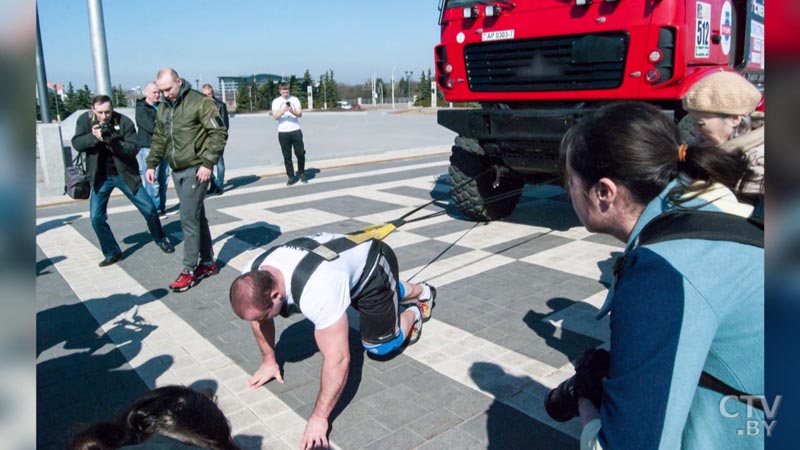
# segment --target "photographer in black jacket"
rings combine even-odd
[[[115,187],[121,190],[145,218],[150,234],[161,250],[166,253],[174,253],[174,248],[163,231],[153,202],[143,189],[136,157],[138,149],[133,122],[128,117],[113,111],[111,100],[107,95],[98,95],[92,99],[92,111],[77,118],[75,135],[72,140],[72,147],[77,151],[85,154],[87,170],[91,180],[92,188],[90,199],[90,217],[93,228],[98,238],[104,258],[98,265],[104,267],[115,263],[122,259],[122,252],[107,222],[107,207],[110,195]]]

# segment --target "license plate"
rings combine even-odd
[[[482,41],[489,41],[510,39],[514,39],[514,29],[510,30],[506,30],[483,32],[482,35]]]

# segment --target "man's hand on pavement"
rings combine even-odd
[[[274,377],[278,383],[284,383],[284,380],[280,372],[280,368],[276,362],[271,362],[269,363],[262,363],[255,373],[248,382],[248,386],[255,388],[263,385]]]
[[[210,179],[211,173],[211,169],[206,168],[202,166],[201,165],[198,169],[196,176],[198,182],[202,183],[206,182]]]
[[[148,168],[146,171],[145,176],[146,180],[150,183],[155,183],[155,169],[153,168]]]
[[[329,443],[327,438],[328,424],[328,420],[312,414],[306,426],[301,445],[301,450],[309,450],[317,448],[329,448]]]

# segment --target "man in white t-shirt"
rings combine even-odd
[[[294,185],[298,180],[298,175],[301,182],[307,183],[308,179],[305,173],[305,152],[302,133],[298,119],[302,116],[302,108],[299,99],[289,94],[289,84],[282,81],[279,85],[280,96],[273,100],[271,108],[272,117],[277,121],[278,131],[278,137],[288,178],[287,185]],[[295,173],[292,158],[292,147],[298,163],[297,176]]]
[[[248,383],[255,388],[274,378],[279,382],[283,381],[275,353],[275,330],[273,318],[278,315],[286,316],[299,311],[314,324],[316,343],[324,358],[320,379],[320,388],[315,405],[306,427],[301,448],[327,447],[328,418],[343,390],[349,369],[348,318],[345,310],[351,305],[358,312],[362,343],[368,354],[384,356],[415,343],[421,335],[422,323],[430,318],[437,291],[432,286],[398,281],[399,269],[396,256],[390,247],[382,241],[373,240],[357,243],[344,235],[321,233],[307,237],[295,239],[265,252],[253,260],[231,286],[230,299],[233,311],[241,318],[249,321],[262,356],[262,363]]]

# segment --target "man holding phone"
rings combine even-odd
[[[287,187],[294,184],[299,180],[307,184],[308,179],[305,173],[305,152],[302,133],[298,119],[302,116],[302,108],[299,99],[290,95],[290,84],[283,82],[279,84],[280,96],[273,100],[271,108],[272,116],[278,123],[278,137],[282,152],[288,180]],[[292,158],[292,147],[297,160],[298,167],[295,175]]]

